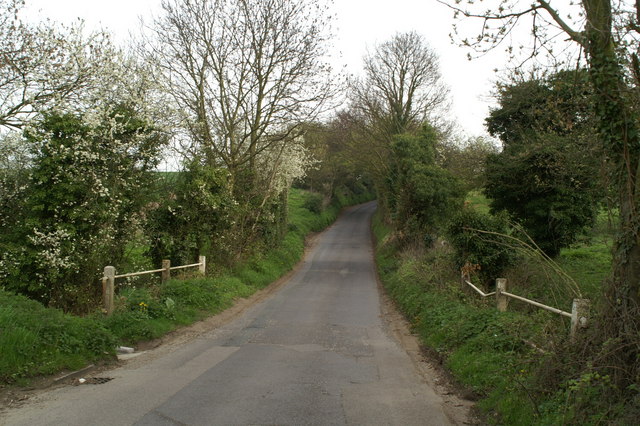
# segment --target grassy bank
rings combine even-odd
[[[521,327],[523,319],[511,312],[503,313],[463,292],[458,282],[458,277],[445,250],[433,250],[428,252],[400,251],[394,242],[388,228],[378,220],[374,220],[374,232],[378,241],[376,258],[381,279],[385,288],[412,324],[423,344],[438,354],[460,383],[471,390],[480,401],[479,405],[489,412],[498,406],[509,407],[498,412],[509,412],[508,416],[501,415],[501,421],[507,424],[518,424],[517,419],[533,417],[533,411],[530,403],[525,402],[513,379],[526,373],[528,356],[532,351],[521,341],[531,333],[531,327]]]
[[[376,258],[381,279],[386,289],[412,324],[424,345],[437,354],[459,383],[473,392],[487,423],[516,425],[547,424],[599,424],[614,418],[623,419],[620,405],[607,405],[602,397],[608,391],[606,378],[584,372],[580,365],[578,349],[573,349],[568,334],[569,320],[516,302],[510,304],[508,313],[496,311],[494,298],[482,299],[462,287],[448,247],[442,244],[428,250],[412,247],[400,247],[387,226],[376,217],[374,221],[374,231],[377,241]],[[611,259],[605,244],[595,238],[563,251],[557,262],[579,285],[582,295],[598,297],[602,278],[609,272]],[[552,292],[548,273],[535,263],[524,262],[507,274],[516,294],[551,293],[548,299],[559,303],[562,309],[570,310],[571,299],[561,291]]]
[[[315,194],[293,189],[290,197],[289,230],[279,246],[262,251],[223,275],[210,278],[190,278],[144,287],[122,286],[116,298],[117,308],[114,314],[108,317],[98,313],[84,317],[70,315],[0,289],[0,384],[22,383],[34,376],[52,374],[65,369],[77,369],[89,363],[114,359],[116,345],[133,345],[137,342],[157,338],[178,327],[189,324],[230,307],[235,299],[249,296],[286,273],[301,259],[304,251],[304,240],[309,233],[319,231],[332,223],[344,205],[366,201],[366,195],[354,200],[344,198],[322,210],[314,204]]]

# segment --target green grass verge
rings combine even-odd
[[[443,363],[458,381],[477,395],[477,406],[484,415],[483,423],[515,425],[612,424],[636,424],[640,410],[640,398],[635,384],[623,393],[612,385],[610,377],[593,368],[585,355],[586,341],[572,342],[568,335],[569,320],[515,301],[510,302],[509,312],[497,312],[494,299],[484,300],[462,288],[448,248],[440,245],[425,251],[412,247],[404,250],[397,245],[390,230],[376,217],[373,222],[376,239],[376,258],[380,277],[386,290],[404,313],[424,344],[441,357]],[[611,255],[604,236],[610,231],[596,227],[590,236],[574,247],[562,251],[556,262],[577,282],[582,295],[597,300],[601,293],[602,279],[610,273]],[[521,259],[521,264],[511,269],[509,278],[517,294],[543,296],[550,293],[565,305],[554,305],[570,310],[570,295],[561,288],[554,289],[553,278],[541,265],[530,259]]]
[[[387,241],[388,229],[377,222],[374,229],[382,243],[378,247],[378,262],[385,287],[412,321],[424,344],[442,354],[445,364],[460,382],[477,393],[479,397],[478,407],[484,411],[487,423],[524,425],[587,424],[635,424],[640,413],[639,392],[614,388],[609,377],[592,365],[587,351],[598,351],[588,344],[589,337],[575,345],[568,337],[569,321],[512,299],[507,313],[496,312],[493,300],[483,300],[462,290],[446,248],[440,247],[418,255],[416,250],[404,252]],[[603,283],[611,275],[612,247],[616,225],[615,215],[602,210],[594,225],[550,263],[531,252],[519,252],[516,262],[503,273],[512,292],[567,311],[571,310],[572,299],[578,297],[591,299],[594,307],[602,297]],[[488,200],[479,193],[469,193],[467,203],[480,212],[488,213]]]
[[[23,378],[44,374],[49,374],[65,369],[76,369],[96,360],[113,357],[115,353],[116,338],[98,321],[72,316],[55,309],[45,308],[39,303],[22,296],[15,295],[0,289],[0,383],[20,382]]]
[[[305,237],[311,232],[319,231],[333,222],[344,205],[365,201],[371,197],[361,196],[355,199],[344,199],[319,212],[312,212],[306,206],[313,205],[308,201],[316,195],[293,189],[290,197],[289,230],[279,246],[256,254],[223,276],[177,280],[148,287],[122,286],[116,298],[116,311],[109,317],[99,314],[82,317],[65,314],[58,310],[47,308],[36,302],[0,289],[0,384],[24,383],[26,379],[43,374],[51,374],[66,369],[76,369],[94,361],[114,359],[116,345],[133,345],[137,342],[157,338],[178,327],[189,324],[230,307],[236,298],[247,297],[287,273],[303,257]]]
[[[451,257],[446,248],[438,248],[416,255],[415,251],[404,252],[396,246],[387,227],[375,217],[373,230],[377,240],[376,257],[380,277],[386,290],[412,324],[423,343],[441,356],[445,365],[459,382],[478,396],[478,407],[485,413],[487,422],[495,424],[555,424],[553,420],[559,406],[548,403],[546,412],[543,408],[548,392],[536,376],[547,361],[547,357],[539,353],[531,344],[544,348],[549,335],[560,336],[555,338],[564,341],[568,339],[566,331],[568,323],[544,311],[521,312],[517,311],[500,312],[495,309],[493,300],[483,300],[463,290],[458,282],[459,278],[451,262]]]

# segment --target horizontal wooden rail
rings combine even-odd
[[[161,272],[165,270],[164,268],[160,269],[153,270],[138,272],[116,275],[112,278],[124,278],[138,276],[155,273]]]
[[[570,313],[515,294],[508,292],[508,283],[505,278],[496,278],[496,292],[486,293],[470,282],[470,274],[463,270],[461,278],[461,284],[464,289],[470,287],[482,297],[496,296],[496,306],[498,310],[503,312],[507,310],[509,299],[515,299],[551,312],[571,319],[570,332],[571,339],[574,340],[579,330],[587,327],[589,322],[589,316],[590,300],[578,298],[573,299],[572,310]],[[536,350],[541,350],[537,347]]]
[[[123,278],[132,277],[161,272],[166,271],[166,268],[162,268],[158,269],[152,270],[130,273],[124,274],[119,274],[112,277],[115,278]],[[197,263],[172,267],[168,268],[171,270],[177,270],[182,269],[199,266],[204,264],[201,262]],[[107,278],[106,275],[103,279]]]
[[[496,293],[497,292],[485,293],[484,292],[469,281],[467,280],[465,280],[466,284],[468,285],[477,292],[480,296],[485,297],[494,296]]]
[[[166,259],[162,261],[162,268],[152,270],[122,274],[116,274],[116,270],[114,266],[106,266],[104,269],[104,274],[102,278],[103,294],[103,298],[106,314],[112,314],[114,307],[115,281],[118,278],[125,278],[139,276],[148,274],[159,273],[163,274],[161,278],[163,283],[168,281],[171,276],[171,270],[176,270],[197,267],[199,268],[199,273],[204,276],[206,273],[206,257],[201,255],[198,263],[171,267],[170,260]]]
[[[184,265],[172,267],[168,268],[171,270],[175,270],[182,269],[186,268],[199,266],[203,264],[201,263],[196,263],[194,264]]]
[[[570,318],[572,317],[572,314],[553,307],[548,306],[538,302],[504,291],[502,291],[501,294],[508,297],[519,300],[532,305],[551,312]]]

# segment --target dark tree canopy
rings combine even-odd
[[[488,131],[491,135],[500,139],[505,146],[521,141],[523,137],[532,136],[538,133],[551,133],[559,135],[572,135],[595,132],[593,105],[593,94],[586,70],[563,70],[544,78],[520,79],[498,85],[498,97],[500,106],[492,110],[486,121]],[[595,137],[588,141],[595,145]]]
[[[451,214],[462,206],[463,192],[460,182],[452,173],[436,164],[436,146],[439,140],[439,133],[431,126],[425,123],[420,131],[413,134],[404,133],[396,136],[392,144],[391,171],[387,180],[387,188],[389,203],[389,211],[400,233],[412,238],[421,235],[427,244],[432,243],[438,228],[444,224]]]
[[[591,90],[585,73],[581,71],[564,71],[544,79],[533,79],[500,86],[499,91],[499,108],[494,109],[486,120],[489,131],[503,142],[503,152],[487,157],[485,194],[492,200],[491,206],[494,211],[506,210],[517,220],[521,222],[527,232],[548,255],[555,256],[565,247],[574,242],[578,234],[592,224],[601,198],[599,181],[601,156],[597,155],[597,146],[594,136]]]

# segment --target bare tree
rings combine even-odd
[[[426,120],[434,124],[446,109],[448,90],[441,80],[437,55],[428,45],[424,38],[415,32],[396,33],[391,39],[379,45],[364,57],[364,77],[351,81],[350,100],[350,109],[342,114],[342,122],[350,122],[352,158],[365,170],[370,172],[378,190],[378,197],[380,205],[384,210],[387,203],[385,186],[393,165],[391,147],[394,136],[407,132],[417,131]]]
[[[390,136],[412,130],[441,110],[446,105],[448,90],[441,80],[437,55],[428,45],[422,36],[414,32],[396,34],[388,41],[383,43],[364,57],[364,78],[353,80],[352,85],[352,106],[368,119],[369,123],[388,139]]]
[[[189,135],[189,152],[204,155],[209,165],[223,165],[229,170],[233,183],[242,169],[256,173],[258,155],[285,145],[300,135],[301,123],[311,121],[324,111],[332,92],[331,68],[322,60],[327,48],[329,19],[324,6],[302,0],[266,0],[257,2],[248,0],[163,0],[164,16],[156,20],[153,29],[157,42],[151,53],[156,56],[165,72],[171,93],[176,102]]]

